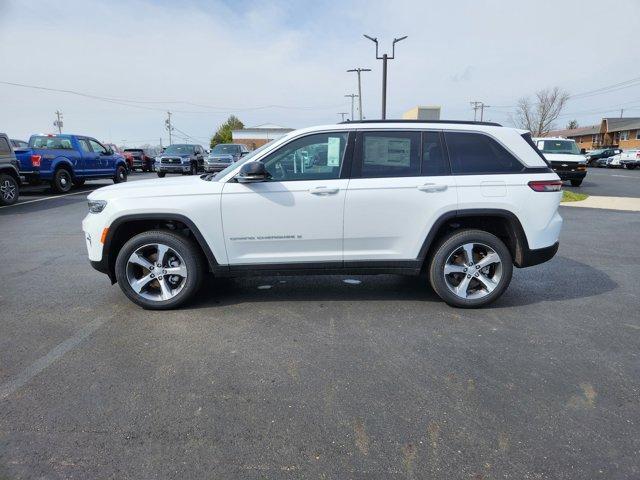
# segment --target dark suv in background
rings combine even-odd
[[[597,149],[585,154],[587,161],[587,165],[592,166],[596,166],[599,159],[605,159],[621,153],[623,149],[617,148],[606,148],[604,149]]]
[[[172,144],[166,148],[164,152],[156,158],[155,167],[158,177],[163,177],[168,173],[177,173],[195,175],[203,169],[205,150],[201,145],[191,144]]]
[[[229,166],[232,163],[236,162],[245,155],[249,153],[249,149],[244,144],[218,144],[210,152],[204,163],[204,168],[205,172],[218,172]]]
[[[10,140],[6,134],[0,133],[0,205],[4,206],[13,204],[18,200],[20,180],[19,171],[19,165],[12,148]]]

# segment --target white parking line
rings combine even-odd
[[[4,399],[16,391],[27,383],[33,378],[87,338],[104,324],[107,319],[113,317],[103,317],[95,320],[81,329],[73,336],[59,344],[42,357],[37,360],[14,378],[0,385],[0,400]]]
[[[71,193],[52,196],[21,202],[11,205],[4,206],[0,207],[0,208],[5,208],[14,207],[26,204],[37,202],[54,199],[72,195],[87,194],[91,193],[91,191],[81,191],[77,192],[73,192]]]

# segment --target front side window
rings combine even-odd
[[[104,154],[106,153],[106,149],[101,144],[94,140],[90,139],[89,142],[93,151],[96,153],[100,154]]]
[[[517,173],[523,171],[523,166],[514,156],[495,140],[487,135],[478,133],[458,132],[446,132],[445,136],[453,174],[488,174]]]
[[[420,176],[420,150],[421,132],[403,132],[389,131],[387,132],[365,132],[361,133],[360,152],[360,159],[361,177],[366,178]]]
[[[441,136],[439,132],[423,132],[422,163],[421,176],[437,176],[450,175],[450,170],[449,163],[445,155],[441,140]]]
[[[347,143],[348,135],[345,131],[310,135],[294,140],[285,145],[263,159],[266,169],[271,175],[271,181],[288,181],[326,179],[339,179]]]
[[[92,151],[89,145],[89,142],[85,139],[78,139],[79,145],[80,145],[80,149],[84,152],[90,152]]]

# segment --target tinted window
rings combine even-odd
[[[423,132],[423,147],[421,176],[433,176],[450,175],[450,169],[448,161],[444,154],[444,151],[442,147],[441,136],[439,132]]]
[[[87,152],[91,152],[91,149],[87,140],[85,139],[78,139],[79,144],[82,151]]]
[[[420,164],[419,149],[421,132],[400,132],[390,131],[388,132],[362,132],[360,146],[361,170],[362,178],[420,176]]]
[[[263,161],[267,170],[272,175],[272,181],[281,181],[327,179],[339,179],[347,142],[348,134],[343,132],[333,132],[306,136],[292,141],[266,157]]]
[[[453,173],[458,174],[507,173],[516,173],[523,170],[523,166],[517,159],[495,140],[486,135],[477,133],[446,132],[445,136]]]
[[[42,149],[73,149],[72,143],[70,139],[65,137],[49,136],[35,136],[30,138],[30,144],[33,148]]]
[[[11,149],[9,143],[4,137],[0,137],[0,154],[7,154],[11,153]]]
[[[106,150],[101,144],[94,140],[90,139],[89,142],[91,146],[93,151],[100,154],[106,153]]]

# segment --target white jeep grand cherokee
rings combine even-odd
[[[83,222],[89,258],[95,269],[107,274],[113,283],[118,282],[127,297],[144,308],[167,309],[179,306],[195,295],[206,271],[220,277],[307,274],[369,274],[388,273],[418,275],[425,271],[435,292],[448,304],[460,307],[479,307],[494,301],[505,291],[511,279],[513,266],[526,267],[547,261],[556,254],[562,221],[557,211],[561,196],[561,182],[533,143],[528,132],[489,123],[444,121],[434,122],[390,120],[354,122],[297,130],[256,150],[217,174],[131,182],[102,188],[89,195],[89,213]]]

